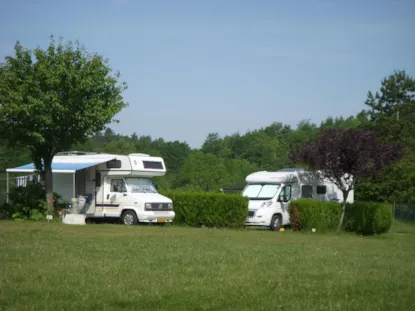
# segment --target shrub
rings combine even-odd
[[[318,232],[332,231],[336,229],[340,219],[341,211],[341,205],[336,202],[325,202],[309,199],[298,199],[291,202],[289,208],[291,225],[293,226],[294,230],[310,230],[315,227]]]
[[[350,231],[366,235],[384,233],[388,232],[392,224],[393,216],[393,209],[391,204],[387,204],[367,202],[355,202],[355,203],[347,205],[346,210],[344,224],[345,231]]]
[[[31,183],[24,187],[15,187],[10,190],[9,195],[9,199],[13,208],[12,219],[28,219],[39,220],[44,218],[45,213],[47,210],[47,206],[45,201],[46,193],[43,185],[36,183]],[[56,193],[54,193],[54,199],[56,203],[61,197]]]
[[[165,195],[173,200],[173,207],[176,214],[173,224],[184,224],[189,226],[198,227],[202,226],[223,228],[222,227],[234,228],[243,227],[246,218],[248,214],[248,198],[238,195],[225,195],[217,193],[199,192],[166,192]]]
[[[0,206],[0,215],[2,219],[4,219],[11,218],[14,213],[15,213],[15,209],[14,206],[8,203],[5,203]]]

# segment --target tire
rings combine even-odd
[[[272,220],[271,218],[270,229],[272,231],[279,231],[282,226],[282,219],[281,215],[273,215]]]
[[[128,211],[124,211],[121,217],[121,220],[124,225],[135,225],[138,223],[138,219],[137,216],[135,212],[130,210],[126,210]]]

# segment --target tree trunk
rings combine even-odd
[[[53,203],[53,178],[52,169],[51,167],[52,159],[44,159],[44,166],[45,182],[46,196],[46,200],[48,208],[48,213],[52,214],[54,208]]]
[[[347,198],[349,193],[349,191],[343,191],[343,198],[342,207],[342,211],[339,224],[337,230],[338,233],[341,229],[342,228],[345,214]]]

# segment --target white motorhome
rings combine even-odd
[[[272,230],[278,230],[282,227],[290,224],[290,220],[288,208],[290,201],[299,198],[310,198],[322,201],[343,201],[343,193],[336,185],[326,178],[322,178],[319,173],[306,171],[302,169],[290,168],[286,168],[275,172],[262,171],[253,173],[247,176],[245,180],[247,184],[242,193],[242,195],[249,197],[248,216],[246,219],[245,226],[257,226],[268,227]],[[348,195],[347,202],[353,203],[354,199],[353,189]]]
[[[155,157],[145,154],[137,154],[121,155],[94,153],[65,152],[57,154],[53,159],[52,166],[54,192],[60,194],[64,200],[69,202],[74,198],[81,196],[86,198],[85,207],[79,212],[89,218],[120,218],[124,224],[129,225],[140,223],[167,223],[172,222],[175,216],[172,200],[158,193],[156,188],[152,181],[152,177],[164,176],[166,172],[164,160],[160,157]],[[6,170],[7,174],[11,172],[18,173],[36,172],[33,163],[23,166]]]

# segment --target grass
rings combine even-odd
[[[397,223],[389,234],[371,237],[361,237],[349,234],[313,234],[248,230],[242,231],[168,227],[127,226],[104,224],[93,224],[85,226],[71,226],[54,223],[21,222],[1,221],[0,226],[0,310],[308,310],[415,310],[415,226]]]

